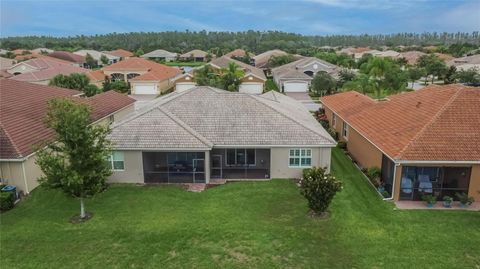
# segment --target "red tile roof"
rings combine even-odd
[[[135,55],[131,52],[123,49],[116,49],[118,50],[114,50],[107,53],[118,57],[124,57],[122,58],[128,57],[132,57]]]
[[[85,73],[89,70],[75,66],[74,66],[69,62],[59,59],[47,56],[31,59],[18,64],[26,64],[38,69],[38,70],[17,75],[9,78],[14,80],[32,82],[48,80],[60,74],[67,75],[74,73]]]
[[[53,98],[70,97],[88,104],[92,106],[92,122],[105,117],[133,103],[134,100],[124,95],[112,91],[104,93],[88,98],[74,96],[81,94],[79,91],[54,87],[39,85],[6,79],[0,79],[0,159],[13,159],[25,157],[34,152],[34,147],[44,142],[52,141],[55,135],[53,131],[45,127],[43,121],[47,108],[47,102]]]
[[[147,71],[147,73],[141,75],[134,78],[130,79],[130,81],[162,81],[176,76],[181,74],[182,72],[180,69],[164,65],[148,60],[141,58],[133,57],[128,59],[127,59],[103,68],[104,71],[108,71],[112,72],[119,71]]]
[[[70,52],[64,51],[56,51],[54,52],[49,54],[48,56],[59,59],[74,63],[81,64],[85,63],[86,61],[84,56],[78,55]]]
[[[103,71],[99,69],[100,70],[91,71],[86,74],[90,79],[92,83],[93,82],[104,81],[106,76],[103,72]]]
[[[399,160],[418,161],[480,161],[480,130],[478,126],[480,122],[480,90],[462,85],[455,84],[446,86],[432,85],[421,90],[392,96],[386,101],[364,101],[370,99],[360,94],[347,92],[321,98],[322,103],[342,118],[353,128],[392,158]],[[356,101],[351,98],[361,98]]]

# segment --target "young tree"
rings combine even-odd
[[[312,91],[316,93],[317,95],[322,96],[331,94],[335,91],[336,87],[336,83],[337,84],[335,80],[332,76],[325,72],[318,72],[315,76],[312,81]]]
[[[219,79],[218,75],[214,73],[210,65],[207,64],[201,68],[194,72],[194,80],[198,86],[208,86],[217,87],[219,84]]]
[[[137,57],[139,57],[143,55],[144,54],[145,54],[142,48],[140,48],[133,54]]]
[[[78,104],[69,99],[54,99],[48,102],[49,111],[46,116],[45,123],[47,127],[55,131],[55,142],[49,144],[38,152],[36,162],[39,166],[44,174],[40,179],[42,185],[52,188],[58,188],[68,195],[80,199],[80,218],[85,219],[86,215],[85,211],[84,200],[87,197],[92,196],[101,191],[106,187],[106,179],[111,173],[111,167],[106,161],[111,153],[111,144],[107,137],[110,129],[101,125],[91,125],[90,108],[84,104]]]
[[[78,90],[84,92],[86,96],[92,96],[100,92],[100,89],[94,85],[90,85],[90,79],[84,74],[74,73],[69,75],[64,75],[60,74],[51,79],[49,83],[50,86],[54,86]]]
[[[220,82],[221,86],[224,90],[231,91],[238,91],[241,80],[244,75],[243,69],[242,71],[239,67],[239,66],[232,62],[228,64],[228,68],[222,69],[220,77]]]
[[[349,90],[353,90],[363,93],[361,94],[365,94],[373,92],[375,86],[373,81],[370,76],[361,73],[353,80],[344,84],[342,89]]]
[[[469,68],[471,69],[457,71],[456,78],[459,82],[468,84],[473,85],[479,85],[480,83],[480,74],[478,68]]]
[[[441,76],[446,72],[447,68],[447,67],[444,61],[440,59],[434,54],[425,54],[427,55],[422,55],[417,62],[417,66],[425,69],[427,74],[427,75],[431,75],[432,79],[432,84],[434,81],[435,76]]]
[[[412,83],[412,89],[413,87],[415,82],[424,76],[426,76],[426,72],[425,69],[417,67],[412,67],[408,69],[408,72],[409,78]]]
[[[100,62],[101,61],[103,65],[107,65],[109,60],[107,56],[103,54],[102,54],[100,58]]]
[[[347,82],[354,80],[356,76],[355,72],[352,71],[348,69],[342,69],[339,73],[340,80],[339,81],[339,87],[341,87]]]
[[[85,62],[88,68],[96,68],[98,65],[97,61],[89,54],[87,53],[85,57]]]
[[[302,178],[300,184],[301,193],[308,201],[308,205],[311,210],[317,215],[321,216],[325,216],[327,210],[336,193],[342,190],[343,186],[342,182],[340,181],[330,174],[325,171],[327,170],[316,167],[312,167],[314,168],[304,169]]]
[[[456,78],[456,74],[457,70],[455,66],[454,67],[453,65],[448,68],[447,68],[445,73],[444,76],[444,84],[450,84],[455,83]]]

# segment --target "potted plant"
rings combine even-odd
[[[457,198],[459,199],[461,209],[462,208],[466,208],[474,202],[474,198],[467,195],[469,194],[466,193],[456,193]]]
[[[450,208],[452,207],[453,199],[452,197],[448,196],[444,196],[443,199],[443,206],[446,208]]]
[[[433,206],[436,202],[437,201],[437,197],[431,194],[427,194],[422,196],[422,200],[426,202],[427,203],[427,207],[429,208],[433,208]]]

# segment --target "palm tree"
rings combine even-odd
[[[232,62],[230,63],[229,63],[228,67],[221,70],[220,81],[221,86],[224,90],[233,91],[238,91],[239,86],[244,75],[244,71],[240,69],[239,70],[239,66]]]
[[[366,66],[365,70],[368,74],[372,76],[374,80],[374,88],[377,98],[379,98],[381,94],[382,90],[382,80],[387,72],[391,69],[392,65],[392,64],[389,59],[384,59],[376,57],[369,61]]]

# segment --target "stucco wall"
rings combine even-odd
[[[115,183],[144,183],[143,166],[143,160],[141,151],[123,151],[124,155],[124,164],[125,168],[124,171],[114,171],[108,180],[108,182]]]
[[[349,131],[347,145],[347,149],[352,156],[361,166],[366,168],[375,167],[375,166],[380,168],[382,163],[382,152],[379,150],[352,128],[349,128]]]
[[[325,112],[325,113],[329,122],[330,126],[331,127],[336,130],[337,133],[339,138],[341,138],[341,133],[342,129],[343,121],[340,117],[336,116],[336,122],[335,126],[331,125],[333,124],[332,117],[333,119],[333,112],[327,108],[325,107],[324,106]],[[342,140],[344,139],[339,139]]]
[[[471,174],[471,178],[469,188],[469,196],[473,196],[475,200],[475,201],[480,202],[480,164],[476,165],[473,165],[472,167]]]
[[[31,191],[39,185],[38,181],[38,177],[43,176],[39,166],[35,164],[36,156],[34,155],[29,158],[23,162],[2,162],[0,164],[0,177],[8,184],[17,186],[17,190],[22,191],[25,193],[29,193]],[[23,171],[25,171],[25,179],[24,176]],[[26,185],[24,184],[26,179]]]
[[[284,148],[271,148],[271,178],[300,178],[302,174],[304,168],[289,168],[289,151],[291,148],[286,147]],[[327,167],[328,171],[330,170],[331,156],[331,148],[310,148],[312,151],[312,166],[323,167]]]

